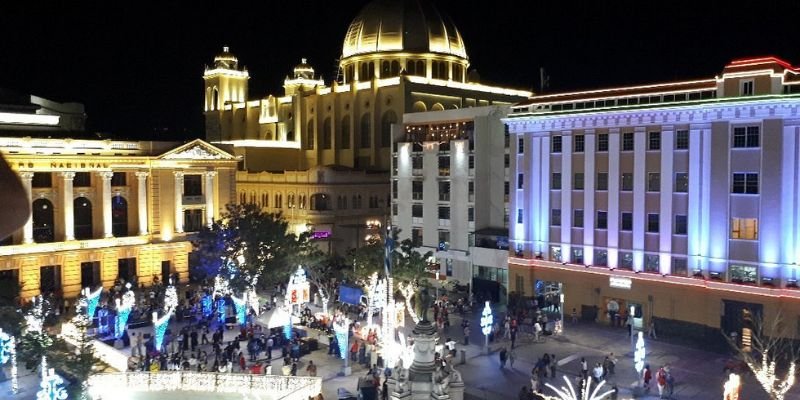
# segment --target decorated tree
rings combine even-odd
[[[207,228],[200,232],[194,243],[195,250],[200,254],[200,263],[193,275],[202,278],[212,278],[220,275],[226,277],[228,285],[233,292],[244,293],[259,285],[266,286],[286,277],[290,271],[290,267],[304,248],[304,243],[308,242],[308,234],[296,235],[288,231],[289,224],[280,213],[267,213],[254,204],[229,204],[220,219],[214,222],[211,228]]]
[[[767,321],[760,315],[752,315],[749,310],[745,309],[742,316],[743,322],[742,332],[735,335],[724,335],[732,348],[736,351],[738,356],[748,367],[753,373],[756,379],[772,400],[783,400],[788,392],[795,383],[798,354],[797,350],[793,348],[788,329],[784,324],[781,311],[773,318]]]

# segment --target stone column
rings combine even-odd
[[[65,241],[75,240],[74,231],[74,217],[73,180],[75,176],[75,172],[62,172],[61,175],[63,179],[62,190],[62,196],[64,219],[65,237]]]
[[[205,178],[205,201],[206,221],[206,225],[210,228],[213,223],[215,206],[214,201],[214,178],[218,172],[215,171],[208,171],[204,174]]]
[[[148,172],[135,172],[138,182],[138,190],[137,192],[138,196],[137,201],[138,209],[138,213],[139,235],[147,235],[148,233],[147,195],[147,178],[149,174]]]
[[[19,174],[21,179],[31,206],[32,206],[32,179],[35,173],[31,172],[22,172]],[[28,244],[33,243],[33,233],[32,216],[32,212],[23,228],[23,243]]]
[[[112,223],[111,184],[111,179],[114,173],[110,171],[103,171],[98,173],[102,180],[102,189],[101,202],[102,208],[103,234],[104,239],[113,237]]]
[[[182,200],[183,194],[184,172],[180,171],[175,171],[174,173],[175,179],[174,184],[175,204],[174,225],[176,233],[184,233],[183,224],[183,219]]]

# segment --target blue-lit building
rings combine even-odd
[[[799,266],[800,253],[800,70],[773,56],[732,61],[717,77],[700,80],[536,96],[515,106],[506,120],[513,141],[510,167],[514,189],[510,196],[510,226],[509,290],[533,295],[536,287],[563,288],[566,310],[576,309],[584,318],[608,321],[607,306],[612,299],[624,309],[633,306],[648,321],[653,317],[664,334],[693,331],[693,335],[720,338],[718,331],[739,331],[743,309],[771,318],[780,309],[784,317],[794,320],[800,312]]]

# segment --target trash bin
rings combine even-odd
[[[462,364],[466,364],[466,351],[462,349],[461,351],[460,349],[460,363]]]

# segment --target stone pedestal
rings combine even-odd
[[[451,382],[449,388],[450,400],[464,400],[464,382]]]
[[[340,376],[350,376],[352,373],[352,368],[349,366],[343,366],[339,373]]]
[[[394,390],[390,390],[390,394],[389,398],[392,400],[411,400],[412,396],[410,391],[408,391],[401,393],[395,392]]]
[[[414,339],[414,359],[410,369],[410,380],[418,382],[430,382],[430,378],[435,368],[434,359],[435,361],[435,345],[437,338],[435,327],[428,321],[420,321],[411,332]]]

